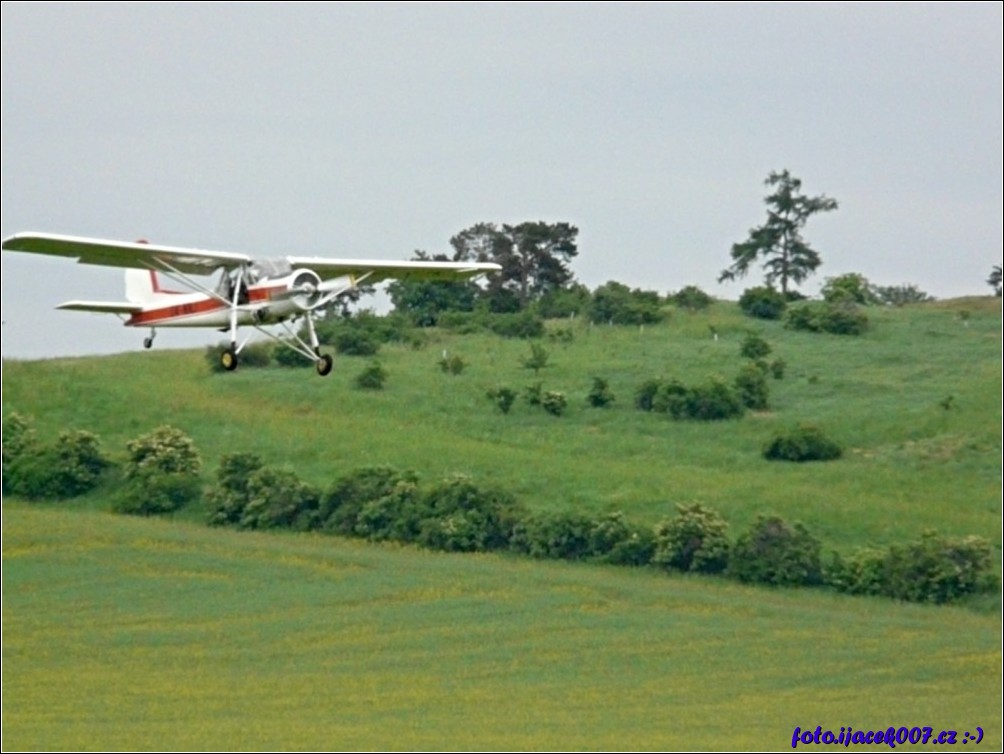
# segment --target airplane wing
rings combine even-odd
[[[373,284],[390,279],[405,280],[431,280],[448,281],[468,278],[502,269],[500,265],[493,263],[484,263],[424,261],[346,260],[309,257],[288,257],[289,264],[295,269],[307,268],[317,273],[321,279],[327,279],[350,276],[362,284]]]
[[[73,258],[79,263],[114,267],[176,271],[188,274],[202,275],[209,274],[220,267],[234,268],[253,260],[246,254],[182,248],[137,242],[126,242],[41,233],[20,233],[3,240],[2,247],[4,251],[15,251]]]
[[[137,303],[121,302],[70,301],[59,305],[55,308],[63,310],[82,311],[102,313],[125,314],[130,314],[142,311],[143,306]]]
[[[105,266],[179,272],[186,274],[208,274],[221,267],[230,269],[253,262],[254,258],[245,254],[175,247],[139,242],[127,242],[41,233],[20,233],[3,240],[2,247],[4,251],[15,251],[73,258],[79,263]],[[376,283],[390,279],[451,280],[466,278],[501,269],[500,265],[489,263],[422,261],[349,260],[309,257],[287,257],[292,269],[310,268],[324,280],[349,276],[361,283]]]

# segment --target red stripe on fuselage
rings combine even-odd
[[[125,324],[129,326],[141,326],[166,323],[176,319],[181,320],[220,311],[226,311],[230,308],[225,302],[212,298],[207,297],[202,299],[181,304],[177,304],[148,309],[132,315]],[[286,290],[285,286],[248,288],[248,304],[264,304],[271,300],[273,292]]]

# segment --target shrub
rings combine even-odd
[[[369,333],[359,328],[346,328],[335,333],[332,339],[332,343],[337,353],[341,355],[352,356],[374,356],[379,350],[381,344]]]
[[[590,311],[592,322],[625,325],[638,325],[658,322],[664,319],[660,298],[657,292],[637,289],[630,289],[624,284],[612,281],[594,290]]]
[[[706,384],[686,387],[676,381],[672,381],[662,386],[655,402],[656,410],[668,412],[672,418],[679,420],[692,420],[713,421],[741,417],[744,413],[744,408],[739,396],[733,389],[718,378],[712,378]]]
[[[848,303],[862,305],[868,305],[876,303],[878,299],[871,284],[866,277],[858,273],[848,273],[840,276],[827,278],[821,289],[821,293],[825,301],[832,303]]]
[[[246,529],[291,528],[299,530],[308,530],[318,527],[320,494],[316,488],[299,480],[292,470],[263,467],[253,472],[247,480],[247,502],[238,521],[239,526]]]
[[[378,361],[373,361],[357,376],[355,381],[357,386],[362,389],[378,390],[383,388],[385,382],[388,376],[386,371]]]
[[[906,601],[948,603],[966,595],[995,591],[998,586],[991,543],[984,538],[972,536],[959,538],[944,537],[933,531],[926,531],[919,540],[903,545],[893,545],[886,550],[864,549],[845,559],[836,554],[827,572],[827,582],[840,591],[856,594],[879,594]]]
[[[499,313],[488,315],[483,319],[488,330],[502,337],[513,338],[530,339],[542,337],[545,333],[544,321],[529,311],[511,313]]]
[[[692,285],[688,285],[670,297],[671,301],[678,307],[693,312],[704,310],[710,306],[713,300],[710,296],[697,286]]]
[[[589,405],[595,408],[607,407],[614,402],[615,397],[609,387],[608,380],[594,376],[592,388],[587,396],[587,401]]]
[[[531,343],[530,346],[531,351],[529,356],[522,359],[522,364],[525,368],[533,370],[535,375],[539,373],[539,370],[547,366],[550,354],[540,343]]]
[[[125,483],[116,496],[113,507],[118,512],[143,515],[150,515],[171,512],[197,499],[200,493],[199,474],[201,470],[201,460],[191,438],[180,430],[165,425],[127,443],[128,458],[124,468]]]
[[[645,381],[636,389],[635,396],[635,407],[644,411],[653,411],[655,407],[657,396],[662,386],[662,381],[654,378]]]
[[[842,456],[842,448],[838,443],[826,437],[818,427],[805,424],[777,432],[763,449],[763,456],[769,460],[784,460],[798,462],[838,459]]]
[[[52,446],[40,447],[23,434],[21,439],[14,438],[16,442],[28,441],[14,456],[8,472],[7,487],[10,493],[30,499],[48,499],[71,498],[85,493],[97,486],[102,473],[109,463],[101,451],[98,437],[86,430],[63,431]]]
[[[741,369],[734,382],[739,399],[745,407],[754,410],[764,410],[768,409],[769,392],[765,372],[762,368],[755,363],[748,363]]]
[[[808,302],[792,308],[787,313],[784,326],[789,329],[845,335],[859,335],[866,331],[868,324],[868,316],[852,303]]]
[[[785,310],[787,303],[784,295],[775,289],[763,286],[746,289],[739,299],[739,305],[742,311],[752,317],[773,320],[780,319]]]
[[[542,514],[526,518],[517,526],[513,536],[513,548],[537,558],[547,559],[580,560],[593,556],[592,532],[594,525],[592,519],[580,514],[568,512],[564,513]]]
[[[249,487],[249,480],[252,474],[264,466],[262,459],[254,453],[234,453],[222,457],[217,474],[217,485],[209,490],[206,496],[209,512],[209,525],[238,525],[250,498]]]
[[[653,563],[676,570],[715,573],[723,572],[728,565],[729,541],[726,534],[727,524],[719,512],[697,503],[687,506],[677,504],[677,515],[658,524],[655,529],[655,551],[652,559]]]
[[[541,398],[541,406],[546,412],[554,416],[561,416],[565,411],[567,407],[567,401],[564,394],[556,391],[546,391]]]
[[[467,364],[462,357],[456,355],[448,356],[444,353],[438,363],[441,370],[447,374],[458,375],[463,372]]]
[[[201,485],[199,477],[185,474],[152,473],[144,477],[135,477],[127,481],[113,495],[112,507],[114,511],[127,514],[148,516],[171,513],[198,499],[201,492]]]
[[[276,344],[273,354],[274,361],[277,365],[288,368],[306,367],[312,365],[314,362],[294,347],[291,342],[286,339]]]
[[[762,359],[771,353],[771,347],[768,342],[758,335],[754,333],[748,333],[744,339],[740,347],[740,355],[745,358],[756,360]]]
[[[760,515],[749,530],[740,536],[731,549],[729,560],[728,573],[742,582],[766,584],[778,586],[812,585],[822,583],[822,572],[820,558],[820,543],[799,523],[792,527],[776,516],[767,517]]]
[[[419,536],[422,514],[421,501],[417,485],[410,481],[402,481],[397,483],[389,493],[376,499],[365,502],[359,510],[354,528],[354,533],[371,541],[380,541],[389,540],[403,542],[416,542]]]
[[[772,377],[777,380],[783,379],[786,368],[786,362],[782,359],[776,359],[770,363],[769,368]]]
[[[547,319],[568,318],[583,314],[589,310],[591,295],[588,289],[580,284],[572,284],[568,287],[556,289],[549,291],[542,296],[538,303],[538,314]]]
[[[901,306],[907,304],[935,301],[934,297],[920,290],[917,286],[910,284],[888,286],[877,286],[872,290],[878,302],[886,305]]]
[[[516,399],[517,395],[515,391],[507,387],[500,387],[488,391],[487,396],[504,415],[509,413]]]
[[[529,406],[541,406],[543,399],[543,394],[542,383],[538,382],[527,386],[524,390],[524,398]]]
[[[164,424],[147,434],[127,442],[128,459],[125,468],[125,478],[132,478],[153,472],[198,475],[201,469],[201,459],[191,438],[180,430]]]
[[[423,519],[419,525],[418,543],[431,549],[447,551],[481,552],[508,548],[516,524],[523,516],[523,511],[509,494],[496,489],[480,487],[466,477],[459,475],[444,481],[424,493],[421,507]]]
[[[16,412],[10,414],[3,420],[2,435],[2,489],[5,494],[9,492],[9,476],[12,465],[20,458],[36,450],[38,446],[37,434],[27,419]]]
[[[417,477],[413,471],[402,472],[387,466],[376,466],[358,469],[338,480],[327,493],[322,496],[319,511],[320,525],[328,531],[345,535],[355,535],[360,512],[365,504],[385,497],[391,494],[402,484],[417,485]]]
[[[607,514],[592,522],[589,535],[589,545],[591,556],[607,563],[619,565],[642,566],[651,562],[656,546],[655,537],[650,529],[632,525],[627,522],[622,512],[617,511]]]

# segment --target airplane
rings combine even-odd
[[[44,233],[19,233],[2,240],[2,250],[72,258],[83,264],[125,268],[125,302],[71,301],[60,304],[57,309],[116,314],[130,327],[151,328],[142,345],[152,347],[157,327],[208,327],[229,333],[230,346],[220,354],[221,367],[230,372],[238,367],[240,353],[251,335],[238,345],[239,326],[249,326],[298,352],[314,363],[317,374],[325,377],[333,368],[332,356],[321,353],[314,323],[315,313],[345,291],[390,279],[417,280],[459,280],[502,270],[496,263],[421,261],[357,260],[299,256],[257,259],[246,254],[158,245],[143,240],[129,242]],[[285,341],[263,327],[280,323],[291,338]],[[307,328],[307,342],[290,325],[302,317]],[[177,291],[161,287],[160,275],[188,289]],[[220,272],[216,285],[205,285],[194,277],[211,275]]]

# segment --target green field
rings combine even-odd
[[[499,556],[444,555],[310,535],[239,533],[180,523],[15,504],[4,509],[3,740],[4,750],[261,749],[780,749],[789,747],[794,726],[867,729],[911,726],[986,731],[978,751],[1001,749],[1000,619],[963,609],[908,605],[808,591],[755,589],[707,578],[674,577],[643,570],[535,562]]]
[[[793,729],[924,727],[986,731],[978,750],[1001,749],[1001,628],[999,596],[956,607],[917,606],[810,590],[765,590],[710,578],[672,576],[647,570],[537,562],[513,557],[442,555],[313,535],[239,533],[206,528],[198,507],[168,520],[141,520],[107,514],[107,488],[74,502],[44,504],[3,501],[3,745],[5,749],[502,749],[789,748]],[[207,484],[222,454],[249,450],[321,487],[362,465],[389,464],[433,482],[456,471],[509,490],[533,511],[623,512],[634,522],[650,525],[673,513],[676,503],[702,502],[723,512],[734,538],[762,511],[805,523],[828,551],[905,542],[932,528],[949,535],[978,534],[1001,548],[1001,314],[999,299],[976,298],[894,309],[868,309],[873,328],[861,338],[803,334],[741,316],[733,303],[640,329],[550,322],[574,333],[571,343],[547,342],[551,362],[537,377],[521,366],[527,342],[433,330],[422,348],[385,344],[379,358],[390,375],[385,391],[369,392],[352,387],[366,360],[339,358],[331,377],[275,367],[212,375],[200,351],[167,351],[3,364],[3,411],[30,416],[43,441],[70,427],[94,431],[112,456],[122,458],[126,441],[168,423],[192,435],[206,463]],[[651,377],[677,377],[688,383],[739,372],[739,343],[752,329],[788,364],[784,379],[771,382],[771,410],[728,422],[677,422],[633,408],[633,390]],[[767,463],[759,451],[773,430],[799,422],[815,423],[847,448],[841,461],[811,464]],[[568,395],[569,411],[558,419],[519,402],[508,417],[494,411],[484,392],[503,383],[519,390],[536,381]],[[610,409],[589,409],[585,399],[594,375],[608,379],[618,399]],[[470,366],[457,377],[436,367],[443,352],[461,356]]]

